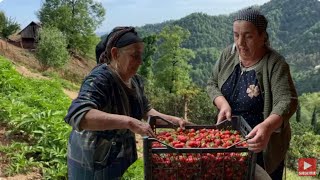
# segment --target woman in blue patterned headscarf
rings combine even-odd
[[[219,110],[218,118],[218,122],[224,119],[230,119],[232,115],[241,115],[253,129],[247,136],[252,138],[247,141],[249,150],[258,153],[257,159],[257,163],[267,171],[272,179],[282,179],[282,175],[284,164],[284,159],[289,146],[291,134],[289,120],[296,110],[297,106],[297,94],[293,83],[288,65],[283,57],[269,46],[267,29],[268,21],[256,8],[248,8],[238,12],[235,16],[233,26],[234,44],[226,48],[222,53],[221,57],[214,67],[212,75],[208,82],[208,93],[212,100]]]
[[[108,35],[104,52],[100,55],[99,60],[100,64],[92,70],[84,80],[77,98],[73,101],[64,120],[73,127],[68,144],[68,178],[71,180],[91,180],[116,179],[120,178],[125,171],[137,158],[137,153],[135,137],[135,133],[152,137],[154,134],[149,124],[141,121],[141,119],[150,115],[162,117],[182,127],[187,123],[183,119],[161,113],[152,108],[144,93],[144,87],[141,79],[136,73],[142,62],[142,54],[145,46],[133,27],[117,27]]]

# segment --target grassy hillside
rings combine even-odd
[[[1,109],[0,114],[0,122],[7,124],[10,130],[8,136],[13,136],[18,135],[26,138],[7,146],[1,146],[0,151],[5,152],[10,160],[10,165],[6,171],[9,175],[21,172],[30,171],[32,167],[40,168],[44,177],[49,178],[57,179],[65,177],[67,168],[65,159],[67,139],[70,131],[70,127],[66,125],[63,119],[72,100],[64,94],[62,90],[62,85],[58,82],[54,80],[45,80],[29,78],[24,77],[17,72],[10,61],[0,55],[0,97],[1,95],[0,104]]]
[[[58,69],[48,68],[50,69],[44,70],[43,68],[39,63],[35,56],[35,52],[30,50],[21,48],[6,42],[0,38],[0,55],[7,57],[11,61],[17,66],[22,66],[30,70],[33,72],[42,74],[43,76],[47,76],[55,78],[56,77],[67,80],[75,84],[80,84],[82,80],[88,73],[96,64],[95,60],[88,57],[72,56],[68,63],[62,68]]]

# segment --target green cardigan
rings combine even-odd
[[[271,114],[275,114],[279,115],[284,119],[281,128],[272,134],[267,147],[263,152],[265,168],[268,173],[272,173],[284,158],[289,147],[291,136],[291,131],[289,121],[290,117],[294,114],[297,108],[298,99],[292,78],[291,78],[289,66],[281,55],[271,48],[264,56],[261,61],[259,66],[255,69],[257,74],[257,78],[260,85],[264,101],[264,120]],[[212,101],[214,102],[215,98],[222,95],[221,88],[233,71],[235,66],[239,63],[239,55],[234,45],[226,48],[222,53],[220,58],[215,65],[213,71],[212,75],[208,82],[207,91]]]

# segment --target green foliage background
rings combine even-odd
[[[105,10],[100,2],[89,0],[82,0],[78,1],[68,0],[45,0],[42,5],[40,10],[37,13],[39,19],[43,26],[48,26],[55,27],[65,34],[67,39],[68,49],[73,52],[83,54],[88,54],[95,46],[97,42],[96,36],[94,32],[95,30],[102,22],[104,20]]]
[[[42,65],[42,66],[46,68],[51,67],[55,67],[57,68],[62,67],[68,62],[69,58],[69,54],[67,50],[67,45],[66,38],[56,27],[52,27],[48,26],[50,27],[42,27],[42,28],[39,35],[40,35],[40,39],[41,39],[37,46],[36,53],[36,55],[39,61]]]
[[[314,68],[320,64],[320,56],[319,52],[320,42],[320,30],[319,26],[320,20],[320,3],[316,0],[278,0],[268,2],[259,7],[266,16],[269,22],[267,31],[270,37],[271,46],[282,54],[290,65],[295,78],[295,82],[297,85],[297,90],[300,95],[304,93],[320,91],[319,81],[320,79],[320,71]],[[194,13],[180,19],[168,21],[156,24],[149,24],[138,28],[139,32],[144,36],[159,33],[164,27],[177,25],[190,32],[190,37],[182,43],[182,48],[187,48],[196,52],[195,58],[190,60],[190,64],[194,67],[191,71],[192,80],[201,87],[205,87],[207,79],[210,75],[211,69],[218,58],[221,50],[233,42],[232,26],[234,14],[226,15],[212,16],[202,13]]]
[[[6,16],[4,12],[2,11],[0,11],[0,37],[5,38],[3,39],[7,40],[9,36],[13,34],[17,31],[19,30],[19,25],[13,18]]]

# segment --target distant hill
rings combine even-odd
[[[277,50],[285,56],[287,61],[291,66],[298,89],[299,93],[320,91],[320,85],[318,85],[320,77],[320,71],[313,68],[320,64],[320,56],[319,52],[320,42],[320,2],[317,0],[272,0],[259,7],[264,14],[265,14],[269,21],[268,31],[272,47]],[[208,77],[212,67],[220,53],[210,53],[210,51],[217,51],[219,52],[229,44],[233,43],[232,31],[233,13],[229,15],[212,16],[202,13],[194,13],[180,19],[168,21],[162,23],[146,25],[138,28],[138,31],[144,36],[160,32],[162,28],[168,25],[178,25],[185,29],[189,30],[191,34],[190,38],[183,44],[183,47],[191,49],[196,52],[196,58],[191,61],[193,68],[192,78],[199,86],[204,86]],[[310,86],[300,86],[305,80]]]
[[[273,0],[261,6],[261,10],[266,14],[269,20],[269,30],[272,34],[271,35],[271,39],[274,44],[276,48],[283,49],[284,53],[287,54],[292,53],[298,51],[303,52],[314,53],[319,52],[320,34],[320,2],[317,0]],[[311,43],[313,45],[318,45],[318,48],[315,46],[310,47]],[[303,39],[305,40],[303,42],[299,41]],[[300,46],[303,44],[304,46]]]

